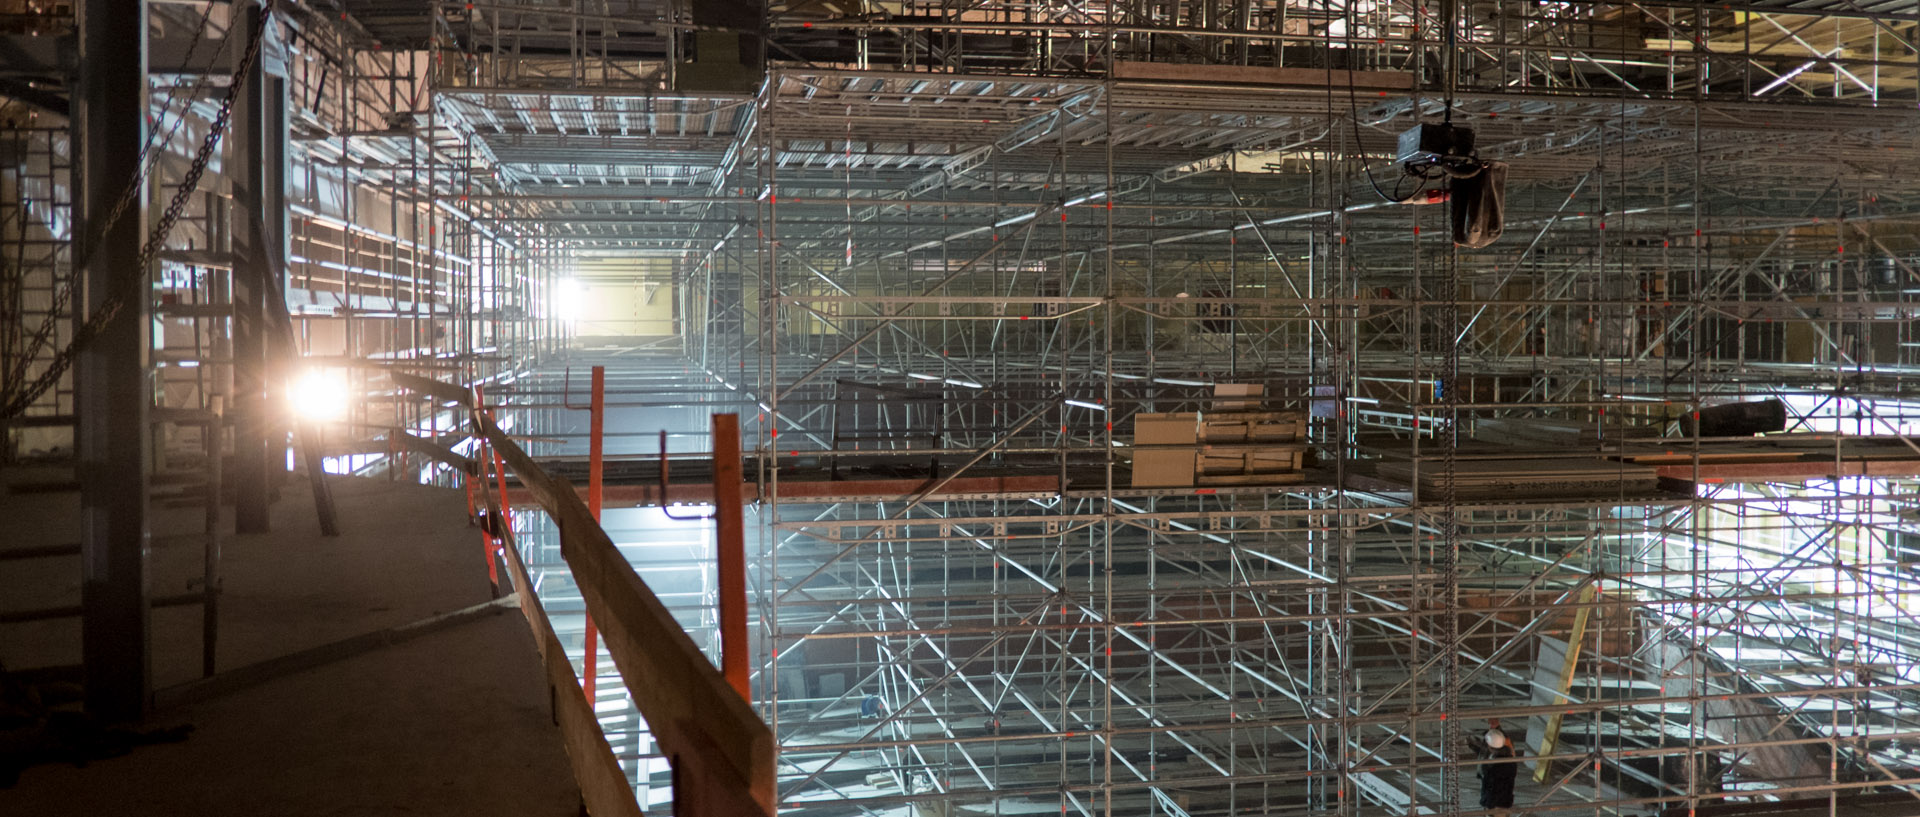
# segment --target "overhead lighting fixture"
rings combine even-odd
[[[325,422],[343,420],[347,414],[349,387],[344,373],[337,370],[317,368],[307,368],[291,380],[288,387],[289,406],[293,414],[303,420],[313,422]]]
[[[578,280],[570,277],[556,280],[553,285],[550,303],[552,319],[573,323],[579,320],[585,304],[584,288]]]

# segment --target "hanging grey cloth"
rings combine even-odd
[[[1493,161],[1483,163],[1481,171],[1469,177],[1457,177],[1452,180],[1451,212],[1454,243],[1468,248],[1482,248],[1494,243],[1503,233],[1504,185],[1508,163]]]

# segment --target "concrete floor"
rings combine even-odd
[[[193,724],[196,731],[185,743],[153,746],[83,768],[43,765],[29,768],[15,789],[0,790],[0,815],[217,814],[333,815],[354,813],[577,815],[579,798],[549,707],[545,679],[526,622],[509,607],[500,612],[264,683],[155,713],[151,725]],[[486,602],[490,597],[479,534],[465,523],[465,497],[457,491],[372,480],[333,479],[343,536],[319,537],[307,484],[292,480],[273,509],[273,534],[224,538],[218,661],[220,672]],[[202,510],[155,503],[151,590],[155,595],[182,594],[200,574]],[[65,556],[0,561],[0,612],[78,604],[79,558]],[[77,542],[77,493],[0,492],[0,514],[12,529],[0,548]],[[153,612],[154,682],[160,690],[200,678],[201,609],[196,605]],[[79,621],[60,620],[0,625],[0,658],[13,670],[79,663]],[[7,486],[70,477],[70,472],[15,468],[0,475]]]

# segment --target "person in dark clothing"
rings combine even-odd
[[[1484,745],[1485,756],[1497,761],[1483,764],[1479,768],[1481,808],[1503,813],[1513,806],[1515,781],[1519,767],[1519,760],[1510,740],[1497,726],[1486,733]]]

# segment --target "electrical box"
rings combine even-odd
[[[1474,134],[1470,129],[1449,124],[1422,123],[1400,134],[1395,162],[1403,164],[1425,164],[1447,159],[1465,158],[1472,155],[1474,146]]]

